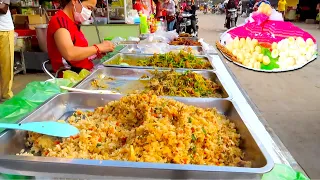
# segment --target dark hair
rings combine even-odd
[[[72,1],[70,0],[60,0],[59,3],[60,3],[60,7],[63,8],[70,2]],[[82,2],[87,0],[78,0],[81,2]]]

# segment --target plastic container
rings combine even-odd
[[[142,14],[140,17],[140,30],[142,34],[145,34],[149,32],[148,24],[147,20],[147,16]]]
[[[33,47],[37,47],[39,44],[38,45],[38,40],[36,36],[36,30],[31,30],[27,29],[29,30],[21,29],[15,29],[15,32],[18,33],[18,36],[31,36],[31,44]]]
[[[135,17],[134,20],[134,24],[140,24],[140,18],[139,17]]]

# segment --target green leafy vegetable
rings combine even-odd
[[[204,134],[207,134],[206,130],[202,127],[202,132],[203,130]]]
[[[193,141],[196,141],[197,139],[193,133],[191,136],[191,137]]]

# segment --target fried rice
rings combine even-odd
[[[142,162],[189,164],[227,166],[245,166],[250,167],[250,162],[243,160],[244,154],[239,147],[240,141],[240,135],[238,134],[234,123],[230,122],[226,117],[218,113],[216,109],[212,108],[206,109],[184,104],[180,102],[170,99],[160,98],[154,95],[142,94],[135,94],[123,97],[119,100],[110,102],[103,107],[99,107],[93,111],[76,111],[68,120],[69,123],[77,127],[80,131],[79,135],[61,139],[35,133],[29,132],[26,145],[31,148],[31,153],[38,155],[50,157],[107,160],[114,160]]]

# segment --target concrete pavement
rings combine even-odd
[[[263,117],[267,120],[271,127],[281,139],[290,152],[306,172],[312,179],[320,179],[320,165],[318,153],[320,146],[320,81],[320,61],[316,60],[300,70],[283,73],[263,73],[251,71],[237,66],[232,63],[227,63],[239,81],[241,85],[261,112]],[[224,15],[214,15],[210,14],[204,15],[199,12],[199,28],[200,26],[199,36],[203,38],[212,45],[218,40],[221,33],[225,31],[223,27],[224,21]],[[317,38],[317,41],[320,42],[320,30],[316,29],[317,25],[310,25],[302,23],[296,24],[310,33]],[[238,21],[243,22],[243,18]]]
[[[261,73],[247,70],[231,63],[227,63],[239,81],[241,85],[261,112],[263,116],[274,130],[294,157],[305,170],[312,179],[320,179],[320,164],[318,154],[320,146],[320,79],[320,61],[316,60],[300,70],[284,73]],[[219,34],[225,31],[223,27],[224,21],[224,15],[214,15],[210,14],[204,15],[199,12],[199,24],[200,28],[199,35],[211,44],[215,44],[215,41],[219,39]],[[39,81],[49,78],[43,74],[15,75],[13,90],[16,93],[23,89],[27,83],[38,80]],[[320,43],[320,30],[316,29],[317,25],[308,25],[300,23],[298,25],[312,34]],[[243,19],[238,20],[243,22]]]

